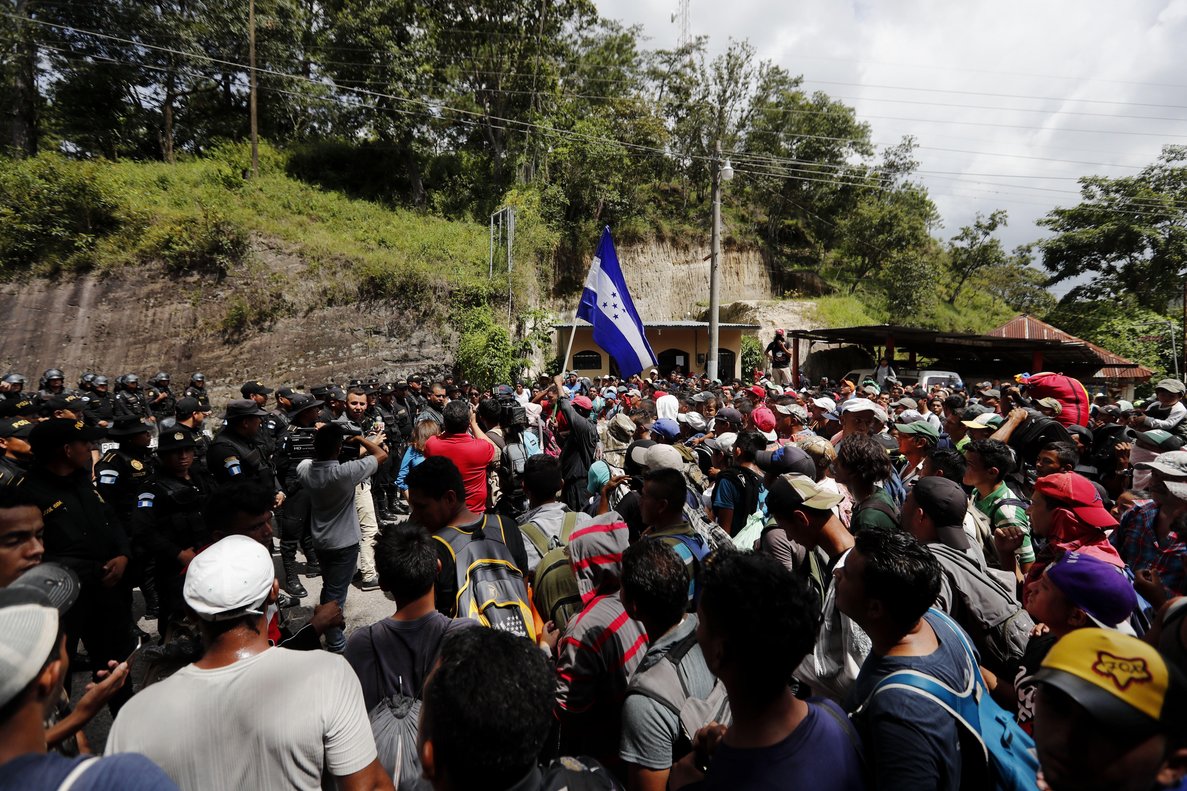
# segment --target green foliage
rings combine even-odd
[[[226,218],[216,209],[203,206],[201,216],[185,215],[161,220],[149,226],[140,243],[141,256],[148,260],[160,260],[171,273],[210,273],[222,277],[231,269],[245,261],[249,253],[250,236],[242,227]]]
[[[488,304],[459,305],[453,311],[451,324],[457,329],[458,339],[454,355],[456,373],[482,389],[512,382],[527,365],[526,352],[530,350],[522,343],[515,343],[505,325],[497,321]]]
[[[49,271],[90,265],[97,242],[117,231],[121,224],[120,207],[116,195],[100,177],[97,166],[69,162],[58,155],[46,153],[29,160],[0,160],[0,274],[8,275],[35,267]]]
[[[743,335],[741,339],[740,355],[741,359],[741,370],[745,375],[757,369],[767,369],[763,344],[757,336],[751,335]]]
[[[828,328],[871,325],[885,322],[885,316],[879,310],[870,308],[860,297],[851,295],[829,295],[812,300],[812,311],[809,318],[812,326]]]
[[[1066,298],[1047,315],[1044,320],[1068,332],[1105,348],[1117,354],[1154,370],[1154,381],[1165,377],[1175,370],[1177,357],[1182,358],[1181,336],[1178,335],[1182,316],[1171,316],[1143,308],[1138,303],[1136,295],[1129,295],[1117,300],[1082,301]],[[1172,354],[1172,344],[1177,351],[1177,355]]]
[[[987,269],[1004,267],[1007,263],[1007,258],[999,240],[993,237],[998,228],[1007,225],[1007,211],[998,210],[991,213],[987,218],[978,213],[972,226],[963,226],[948,244],[949,266],[955,281],[948,298],[948,305],[954,305],[962,288],[970,278]]]
[[[1133,294],[1139,306],[1156,311],[1166,310],[1168,303],[1179,299],[1183,271],[1187,264],[1187,146],[1166,146],[1158,160],[1134,176],[1114,178],[1095,176],[1081,179],[1081,201],[1077,206],[1052,210],[1040,223],[1055,234],[1038,244],[1043,254],[1043,265],[1051,274],[1050,283],[1091,275],[1090,279],[1069,291],[1071,299],[1106,300]]]
[[[281,316],[288,312],[289,306],[284,297],[270,289],[253,289],[246,293],[236,294],[228,300],[225,311],[218,324],[218,330],[224,342],[230,344],[241,342],[251,333],[266,330]]]

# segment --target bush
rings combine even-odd
[[[93,263],[91,256],[97,242],[117,230],[121,224],[121,205],[101,175],[100,167],[86,163],[68,162],[59,155],[46,153],[28,160],[0,160],[0,273],[9,274],[35,267],[85,267]]]
[[[218,326],[219,333],[225,343],[231,344],[240,342],[254,330],[258,331],[267,329],[282,315],[288,310],[289,305],[285,298],[270,289],[257,289],[247,294],[237,294],[227,302],[226,311]]]
[[[250,249],[250,236],[245,230],[216,211],[207,210],[200,216],[187,215],[156,223],[148,230],[141,245],[141,255],[146,258],[160,260],[170,272],[177,274],[196,273],[211,273],[222,277],[233,267],[244,262]]]
[[[743,335],[741,341],[741,372],[744,379],[748,378],[754,370],[766,370],[766,364],[764,348],[759,338],[752,335]]]

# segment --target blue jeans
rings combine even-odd
[[[322,584],[320,603],[335,601],[345,610],[345,603],[352,579],[357,567],[359,548],[357,544],[345,548],[329,550],[318,548],[317,554],[321,568]],[[340,653],[344,650],[346,642],[344,631],[335,627],[327,630],[324,634],[327,650]]]

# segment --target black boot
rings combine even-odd
[[[312,536],[307,534],[300,541],[300,545],[305,556],[305,575],[308,577],[316,577],[320,576],[321,571],[314,548]]]
[[[307,596],[308,592],[300,582],[297,572],[296,552],[298,544],[292,541],[282,540],[280,544],[280,551],[285,578],[283,586],[284,590],[293,597],[300,598]]]
[[[160,604],[158,592],[156,586],[156,574],[155,561],[151,560],[145,564],[142,571],[140,588],[145,600],[145,619],[158,619],[160,611]]]

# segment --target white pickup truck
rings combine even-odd
[[[893,368],[900,384],[907,385],[921,384],[926,390],[935,384],[947,387],[960,386],[963,380],[957,372],[933,369],[923,369],[919,370],[900,368]],[[858,385],[864,380],[874,378],[875,369],[869,368],[851,370],[844,378]]]

